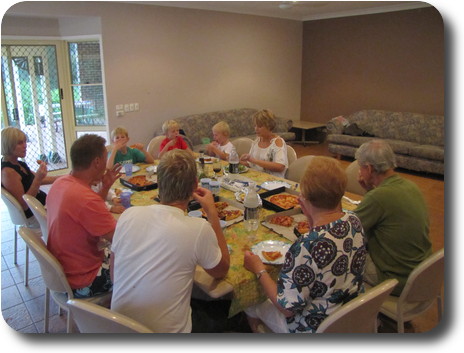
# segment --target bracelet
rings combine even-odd
[[[267,271],[268,270],[264,269],[260,271],[256,274],[257,279],[259,280],[261,277],[263,273],[267,273]]]

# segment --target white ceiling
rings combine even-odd
[[[168,6],[237,13],[289,19],[302,21],[367,14],[404,10],[431,6],[425,2],[415,1],[132,1],[130,2],[149,5]],[[281,8],[280,5],[288,8]]]

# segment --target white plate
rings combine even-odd
[[[248,172],[249,168],[247,166],[240,164],[239,165],[239,174],[245,173]],[[227,166],[223,166],[223,170],[225,174],[233,174],[229,172],[229,165],[225,165]]]
[[[132,167],[132,172],[134,173],[140,170],[140,166],[134,165]],[[120,173],[125,174],[125,170],[124,166],[123,166],[120,171]]]
[[[147,173],[148,172],[151,172],[156,173],[157,171],[157,165],[153,165],[146,168]]]
[[[285,255],[289,248],[290,248],[291,244],[282,242],[282,241],[267,240],[259,243],[252,246],[251,250],[254,254],[259,256],[263,263],[270,264],[275,264],[279,265],[283,263],[285,259]],[[264,258],[261,251],[280,251],[282,254],[282,256],[274,261],[269,261]]]
[[[267,181],[263,183],[262,182],[261,187],[267,190],[273,190],[282,187],[290,188],[292,186],[286,182],[282,181]]]

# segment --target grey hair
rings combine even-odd
[[[394,153],[390,145],[385,141],[378,139],[374,139],[361,145],[355,153],[355,157],[362,166],[367,164],[372,165],[373,169],[378,173],[383,173],[390,169],[396,168],[396,158]]]
[[[197,183],[197,170],[195,161],[191,153],[185,150],[175,149],[166,153],[161,159],[157,169],[159,194],[160,201],[165,204],[170,204],[176,202],[188,201],[192,197],[193,191]]]

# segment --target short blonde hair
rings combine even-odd
[[[310,201],[313,206],[324,209],[333,209],[339,204],[344,194],[347,183],[347,177],[345,172],[338,161],[333,158],[322,156],[314,156],[310,162],[300,182],[300,186],[302,195],[306,200]]]
[[[115,137],[115,136],[120,135],[126,135],[124,136],[128,137],[128,132],[126,128],[121,126],[117,126],[111,133],[111,140],[113,141]]]
[[[191,153],[185,150],[175,149],[166,153],[161,159],[157,169],[159,196],[161,202],[165,204],[170,204],[174,202],[182,202],[187,201],[192,197],[193,191],[197,183],[197,170],[195,161]]]
[[[230,128],[228,123],[224,121],[221,121],[217,123],[212,127],[212,130],[215,130],[223,134],[224,136],[229,137],[230,135]]]
[[[271,131],[273,131],[276,126],[276,120],[274,114],[269,110],[265,109],[255,113],[252,118],[255,125],[259,127],[264,127]]]
[[[169,120],[165,122],[164,122],[162,126],[162,130],[165,135],[170,129],[175,128],[180,128],[180,126],[178,122],[174,120]]]
[[[13,127],[7,127],[2,129],[1,136],[1,152],[2,156],[7,157],[12,155],[19,141],[23,139],[27,140],[26,134],[21,130],[17,128]]]

